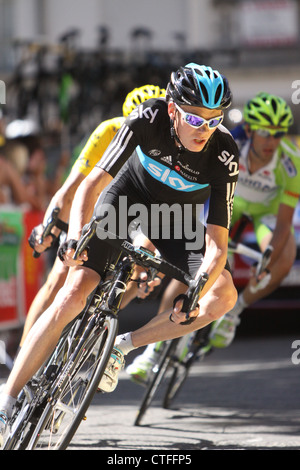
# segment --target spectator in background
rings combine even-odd
[[[30,195],[30,194],[23,182],[18,171],[11,162],[6,159],[5,153],[3,153],[3,149],[0,148],[0,204],[14,204],[18,205],[27,203],[31,209],[37,210],[41,210],[41,205],[39,199]]]
[[[35,122],[29,119],[15,120],[11,122],[6,126],[5,135],[6,141],[2,151],[6,157],[18,171],[23,182],[26,187],[30,197],[39,201],[39,209],[45,211],[52,197],[63,182],[64,173],[69,163],[69,159],[65,152],[61,154],[59,161],[55,166],[55,172],[53,177],[49,177],[47,173],[49,169],[49,159],[43,144],[43,138],[40,134],[39,129]]]
[[[45,152],[41,144],[38,127],[35,122],[29,119],[15,120],[8,124],[6,128],[5,135],[7,140],[6,147],[7,151],[5,156],[14,164],[16,168],[21,169],[21,177],[31,197],[39,200],[40,209],[45,210],[50,200],[49,189],[49,183],[46,176],[46,172],[47,160]],[[27,161],[25,165],[25,157],[21,159],[21,148],[23,148],[24,153],[27,152]]]

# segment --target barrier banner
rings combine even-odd
[[[37,260],[32,258],[32,251],[28,244],[27,239],[33,227],[41,222],[42,218],[42,214],[38,212],[25,212],[18,208],[4,206],[0,206],[0,329],[6,329],[21,326],[24,322],[29,307],[33,299],[40,287],[43,280],[44,264],[42,257]]]

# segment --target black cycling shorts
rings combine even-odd
[[[153,216],[151,209],[151,205],[154,201],[149,194],[147,198],[130,180],[126,171],[121,171],[115,178],[112,183],[102,194],[95,207],[94,214],[104,217],[97,230],[97,235],[89,243],[90,249],[88,255],[88,261],[83,265],[94,270],[102,277],[104,272],[110,264],[114,264],[118,258],[120,253],[119,247],[121,242],[110,238],[110,243],[103,239],[99,239],[103,233],[101,227],[117,235],[121,240],[130,239],[130,231],[128,227],[132,227],[132,222],[136,227],[137,219],[136,215],[128,215],[129,208],[136,207],[140,204],[144,207],[147,215],[142,217],[140,227],[145,236],[150,239],[165,260],[178,267],[192,276],[196,273],[201,266],[205,249],[205,227],[197,220],[191,221],[195,225],[194,230],[202,231],[202,236],[199,249],[189,249],[191,240],[184,237],[185,232],[183,227],[179,224],[184,224],[183,218],[178,221],[172,219],[172,228],[168,236],[158,236],[167,233],[163,230],[168,228],[169,220],[163,217],[159,224],[158,231],[155,238],[151,237],[150,228],[157,222],[157,218]],[[178,229],[184,235],[178,240]],[[225,269],[231,271],[227,261]]]

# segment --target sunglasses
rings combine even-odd
[[[250,128],[255,131],[257,135],[258,135],[261,137],[267,138],[271,136],[275,138],[282,138],[286,135],[287,131],[275,129],[264,129],[260,128],[256,129],[254,128]]]
[[[174,103],[177,109],[182,115],[185,122],[192,127],[196,128],[200,128],[201,127],[205,124],[207,124],[209,129],[213,129],[220,125],[223,120],[223,115],[211,118],[212,119],[207,120],[202,117],[201,116],[190,113],[188,113],[183,110],[175,103]]]

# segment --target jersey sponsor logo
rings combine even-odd
[[[176,165],[175,168],[175,170],[181,173],[181,175],[185,176],[185,177],[189,178],[190,181],[196,181],[197,179],[197,177],[195,176],[191,176],[186,173],[183,171],[182,170],[179,165]],[[199,172],[198,173],[199,175]]]
[[[131,112],[130,116],[130,120],[136,119],[139,118],[145,118],[149,120],[151,125],[153,123],[157,114],[159,110],[157,109],[153,109],[150,107],[143,109],[143,105],[141,104]]]
[[[282,156],[282,160],[283,166],[289,178],[290,177],[295,177],[297,174],[297,170],[293,162],[290,157],[284,154]]]
[[[218,156],[218,159],[226,166],[228,166],[229,172],[229,176],[233,176],[238,175],[239,171],[238,163],[232,160],[236,157],[235,156],[234,154],[230,155],[230,153],[226,150],[224,150],[220,153],[222,154]]]
[[[160,158],[161,160],[171,165],[172,165],[172,156],[170,155],[166,156],[164,156]]]
[[[195,191],[209,186],[208,184],[192,183],[184,178],[173,170],[168,168],[159,162],[157,162],[144,154],[139,146],[136,150],[140,161],[143,166],[148,173],[157,180],[173,189],[186,192]]]
[[[150,155],[156,157],[154,156],[159,156],[161,153],[162,152],[158,149],[153,149],[149,151],[149,153]]]
[[[199,175],[200,172],[191,168],[190,167],[188,163],[187,164],[183,164],[179,159],[178,164],[178,168],[180,165],[181,169],[182,169],[195,175]],[[179,170],[177,171],[180,171],[180,167]]]
[[[240,174],[238,187],[239,189],[239,194],[242,189],[243,185],[246,188],[266,193],[272,193],[277,191],[277,187],[266,183],[265,181],[251,178],[247,178],[246,176],[241,176]]]

